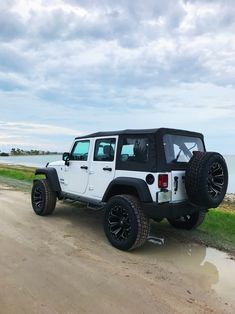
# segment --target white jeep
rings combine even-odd
[[[34,180],[31,199],[33,208],[36,214],[42,216],[51,214],[55,207],[57,199],[70,199],[86,204],[94,209],[105,208],[104,226],[105,234],[112,245],[121,250],[130,250],[143,245],[148,237],[150,228],[149,217],[159,222],[166,217],[170,224],[176,228],[191,229],[196,227],[202,223],[208,209],[217,207],[225,197],[228,181],[228,172],[224,158],[218,153],[205,151],[203,135],[199,133],[165,128],[157,129],[127,130],[112,132],[101,132],[75,138],[70,153],[63,153],[63,160],[50,163],[44,168],[36,169],[35,175],[44,174],[46,178],[41,180]]]

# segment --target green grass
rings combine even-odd
[[[0,165],[0,183],[6,184],[20,190],[29,191],[31,190],[33,180],[36,178],[44,178],[44,176],[43,175],[35,176],[35,168],[31,167],[18,166]]]
[[[219,245],[228,247],[230,248],[231,247],[235,249],[235,210],[233,211],[227,211],[222,208],[217,208],[219,209],[211,209],[207,215],[207,216],[203,224],[199,227],[198,232],[201,231],[205,233],[209,237],[210,241],[211,242],[215,242]]]
[[[34,171],[30,168],[31,169],[18,168],[20,169],[14,168],[0,167],[0,176],[14,179],[21,180],[25,181],[32,182],[35,177]]]

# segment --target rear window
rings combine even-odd
[[[191,158],[193,154],[194,151],[204,151],[204,146],[202,140],[199,138],[186,136],[176,135],[167,134],[163,136],[165,155],[167,163],[173,163],[188,162]]]

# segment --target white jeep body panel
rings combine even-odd
[[[138,171],[130,171],[120,170],[116,170],[115,178],[122,177],[126,177],[140,179],[146,181],[146,177],[148,174],[152,174],[153,175],[155,179],[153,184],[149,185],[148,186],[153,201],[155,202],[157,201],[156,196],[158,191],[159,193],[160,189],[158,186],[158,177],[159,173],[155,173]],[[164,173],[166,172],[160,174],[168,174],[168,190],[171,190],[171,186],[170,173]]]
[[[92,148],[90,152],[90,158],[88,174],[88,187],[86,192],[86,196],[90,198],[93,198],[97,200],[102,200],[104,194],[108,186],[115,176],[115,172],[116,154],[117,148],[118,136],[105,136],[107,137],[102,137],[91,139],[92,143]],[[93,159],[96,139],[103,139],[101,138],[107,139],[111,138],[115,138],[116,142],[114,154],[114,160],[112,161],[94,161]]]

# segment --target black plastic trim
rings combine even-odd
[[[35,175],[44,174],[48,180],[51,188],[52,188],[52,190],[58,193],[61,193],[61,189],[57,173],[56,169],[51,167],[46,167],[48,168],[37,168],[35,171]]]
[[[168,202],[164,203],[158,203],[154,202],[150,203],[142,203],[142,206],[145,213],[148,217],[153,218],[169,218],[171,219],[186,215],[201,210],[206,211],[209,209],[207,208],[195,205],[188,201],[183,201],[185,202],[173,203]]]
[[[78,195],[71,193],[66,192],[62,192],[61,195],[62,198],[77,201],[83,204],[91,204],[96,205],[103,206],[106,204],[100,200],[97,200],[92,198],[86,197],[79,195]]]
[[[201,137],[202,135],[201,133],[184,130],[175,129],[167,128],[154,128],[152,129],[129,129],[116,131],[98,132],[90,134],[89,134],[85,136],[76,137],[75,139],[83,139],[87,138],[88,139],[92,137],[103,137],[107,136],[124,135],[129,135],[134,134],[132,135],[143,134],[155,134],[159,132],[163,134],[169,134],[167,133],[174,134],[182,134],[186,135],[191,136]]]
[[[153,201],[147,183],[142,179],[127,177],[118,177],[111,182],[107,188],[102,199],[102,202],[107,202],[109,198],[110,195],[112,195],[112,189],[119,186],[123,188],[124,187],[132,187],[136,189],[139,198],[141,202],[145,203]]]

